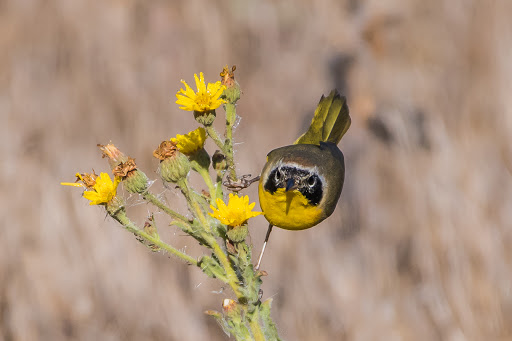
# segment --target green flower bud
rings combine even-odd
[[[234,81],[233,85],[232,86],[225,89],[221,98],[225,99],[227,103],[235,104],[240,98],[241,94],[241,92],[240,87],[237,81]]]
[[[234,243],[238,243],[244,241],[248,234],[248,228],[246,224],[245,225],[233,227],[228,227],[227,236],[230,241]]]
[[[216,117],[216,113],[214,109],[209,111],[203,112],[198,111],[194,111],[194,117],[197,122],[205,126],[209,126],[212,125]]]
[[[160,163],[159,172],[163,180],[167,182],[176,183],[180,180],[185,179],[190,171],[191,165],[189,160],[183,153],[177,152],[172,157],[167,158]]]
[[[226,159],[226,156],[223,154],[218,150],[213,154],[212,158],[213,168],[218,172],[220,172],[225,170],[229,167],[228,166]]]
[[[141,171],[137,169],[128,174],[126,178],[124,179],[123,184],[127,191],[134,193],[142,194],[148,189],[148,184],[149,178]]]

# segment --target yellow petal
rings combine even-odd
[[[204,76],[203,72],[200,72],[200,81],[198,85],[197,86],[198,93],[205,93],[206,91],[206,85],[205,83]]]
[[[229,201],[227,205],[220,199],[217,199],[218,210],[211,206],[212,212],[208,214],[217,219],[222,223],[233,227],[243,225],[248,219],[257,216],[263,213],[261,212],[253,212],[251,211],[255,204],[256,203],[249,204],[249,196],[239,197],[230,193],[229,196]]]

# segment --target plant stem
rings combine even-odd
[[[162,202],[153,194],[148,191],[146,191],[146,192],[142,194],[143,198],[162,210],[170,216],[176,219],[186,223],[188,224],[188,220],[187,218],[172,210],[168,207]]]
[[[212,205],[216,206],[217,190],[216,186],[213,183],[210,175],[208,170],[201,167],[199,167],[196,170],[201,176],[203,179],[209,190],[211,200],[209,201]]]
[[[195,211],[195,214],[204,228],[206,232],[203,237],[212,250],[224,269],[227,277],[228,283],[238,298],[244,297],[239,288],[239,280],[227,256],[222,249],[215,238],[211,233],[211,228],[202,211],[197,201],[191,197],[191,192],[186,179],[182,179],[178,184],[191,208]]]
[[[261,328],[261,324],[259,322],[259,312],[258,307],[253,313],[251,318],[249,322],[249,326],[252,333],[255,341],[265,341],[265,337]]]
[[[189,187],[187,178],[180,180],[177,184],[180,188],[188,203],[190,208],[194,213],[199,220],[201,224],[205,229],[209,233],[211,233],[211,228],[198,202],[195,198],[192,198],[191,191]]]
[[[223,174],[221,172],[217,172],[216,181],[216,185],[215,183],[216,189],[216,198],[223,198],[223,194],[222,185]]]
[[[208,124],[205,128],[207,133],[212,139],[215,143],[221,150],[223,153],[224,154],[226,153],[224,141],[221,140],[218,133],[213,126],[209,125]]]
[[[230,176],[233,181],[237,181],[236,171],[234,163],[233,152],[233,125],[235,124],[236,116],[236,105],[232,103],[225,104],[226,118],[226,158],[229,166]]]
[[[224,143],[220,138],[219,135],[215,129],[211,126],[205,126],[207,133],[221,150],[226,157],[226,161],[227,161],[231,179],[235,182],[237,179],[233,156],[232,133],[232,126],[229,119],[234,115],[236,119],[236,111],[234,108],[235,106],[231,104],[226,104],[226,139]],[[228,108],[232,108],[231,113],[228,113]],[[234,119],[231,120],[234,122]]]
[[[206,238],[205,238],[212,249],[215,255],[225,270],[228,281],[228,283],[237,297],[239,299],[244,296],[241,292],[239,286],[239,280],[227,256],[222,249],[214,237],[210,235]]]
[[[126,215],[125,209],[121,209],[112,215],[115,220],[119,222],[125,229],[165,250],[169,253],[174,255],[191,264],[197,266],[199,262],[192,257],[178,250],[166,243],[150,235],[137,227]]]

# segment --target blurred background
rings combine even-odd
[[[236,77],[244,92],[237,111],[242,118],[235,133],[238,173],[258,175],[270,150],[291,143],[303,132],[321,95],[335,87],[346,95],[354,124],[340,144],[346,160],[346,184],[334,215],[318,226],[300,233],[275,229],[261,267],[270,274],[263,281],[264,298],[273,297],[273,316],[284,340],[512,340],[512,148],[510,143],[512,72],[512,1],[437,0],[383,1],[373,0],[261,1],[27,0],[0,0],[0,286],[0,340],[224,340],[228,338],[203,310],[218,309],[230,290],[166,254],[152,253],[105,215],[101,207],[90,207],[79,189],[59,186],[60,181],[74,181],[75,172],[106,171],[110,169],[95,144],[112,142],[137,160],[140,169],[155,181],[158,162],[151,154],[161,141],[196,128],[192,114],[179,110],[174,100],[182,78],[193,85],[193,74],[203,71],[208,82],[215,82],[224,65],[237,65]],[[131,218],[140,224],[153,212],[165,240],[196,257],[202,255],[193,240],[167,224],[166,217],[134,196],[127,197]],[[251,220],[250,233],[256,254],[259,250],[268,225],[262,216]],[[179,195],[156,180],[153,190],[186,214]],[[255,185],[244,193],[257,202]]]

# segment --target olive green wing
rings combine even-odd
[[[337,144],[349,128],[351,123],[351,119],[349,115],[349,111],[345,97],[340,95],[335,88],[327,97],[322,96],[316,109],[310,126],[308,130],[293,143],[296,144],[318,144],[321,142],[331,142]]]

